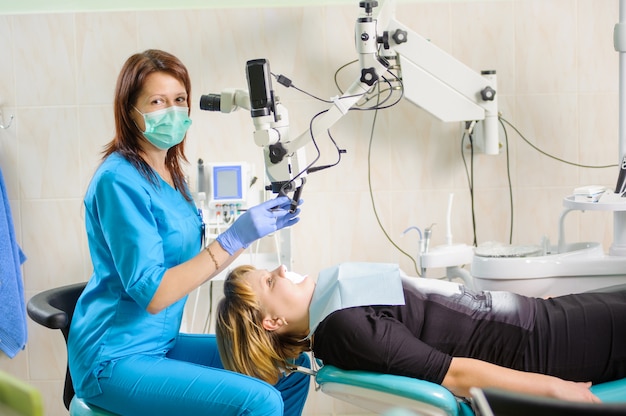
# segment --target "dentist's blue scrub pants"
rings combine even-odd
[[[121,415],[145,415],[192,416],[209,415],[222,416],[235,415],[268,416],[282,415],[291,416],[301,415],[309,389],[309,376],[301,373],[295,373],[283,378],[274,386],[254,378],[224,370],[220,360],[214,335],[194,334],[180,334],[175,346],[165,357],[146,355],[135,355],[120,359],[106,367],[99,377],[102,394],[86,399],[89,403],[106,408]],[[296,364],[310,368],[309,357],[303,353]]]

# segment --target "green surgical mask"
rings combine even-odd
[[[145,126],[145,130],[143,134],[148,141],[160,149],[166,150],[180,143],[183,139],[188,129],[192,122],[188,115],[188,107],[172,106],[163,109],[148,113],[143,113],[133,106],[144,118]]]

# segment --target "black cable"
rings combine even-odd
[[[389,242],[399,251],[406,256],[413,262],[414,268],[418,276],[421,276],[416,260],[409,254],[397,245],[389,235],[385,229],[380,219],[375,203],[371,179],[371,158],[374,133],[378,112],[378,108],[374,107],[374,117],[372,123],[368,148],[368,161],[367,168],[369,193],[373,211],[379,227]]]
[[[470,149],[470,163],[471,181],[472,185],[471,190],[471,208],[472,220],[473,234],[474,236],[473,241],[473,245],[477,248],[477,230],[475,214],[475,198],[474,189],[475,191],[474,183],[475,179],[474,170],[474,155],[473,134],[470,132],[468,136],[471,144]]]
[[[504,123],[508,125],[530,146],[535,150],[544,155],[548,157],[563,163],[574,166],[584,168],[591,168],[598,169],[609,168],[613,168],[619,166],[618,164],[604,165],[585,165],[573,162],[570,162],[552,155],[542,150],[535,145],[530,142],[517,128],[508,121],[501,116],[499,116],[499,120]]]
[[[346,153],[346,149],[340,149],[338,145],[332,136],[332,135],[329,128],[327,131],[327,133],[331,141],[335,147],[337,151],[338,154],[337,161],[331,164],[319,166],[314,166],[307,169],[307,173],[312,173],[329,168],[333,167],[339,164],[341,161],[342,154]]]
[[[462,137],[461,142],[461,154],[464,165],[466,177],[468,182],[468,188],[470,193],[471,211],[473,235],[474,246],[477,246],[477,234],[475,217],[474,196],[474,177],[473,170],[474,148],[472,135],[467,133],[467,131],[465,131]],[[463,144],[466,136],[467,136],[469,141],[470,147],[470,169],[468,170],[467,162],[465,156],[464,148]]]
[[[502,125],[505,137],[506,155],[507,178],[509,187],[510,212],[510,227],[509,244],[512,244],[513,236],[514,207],[513,194],[511,177],[510,166],[509,142],[508,137],[508,132],[499,117],[500,124]]]
[[[302,93],[322,102],[329,103],[333,104],[332,103],[332,101],[320,98],[306,91],[301,89],[294,85],[290,79],[283,75],[277,75],[273,73],[270,74],[275,78],[277,82],[284,86],[288,88],[293,88]]]
[[[310,119],[309,129],[312,142],[316,150],[317,154],[313,161],[305,168],[299,172],[291,179],[285,183],[281,187],[281,192],[288,188],[294,181],[305,173],[318,161],[321,156],[321,152],[313,134],[312,126],[315,119],[321,115],[327,112],[329,110],[323,110],[318,113]]]
[[[381,106],[380,100],[374,106],[364,108],[358,107],[353,107],[348,110],[369,111],[374,110],[374,118],[372,122],[368,151],[368,184],[370,197],[374,214],[378,224],[381,230],[391,244],[399,251],[411,260],[418,276],[421,276],[416,260],[412,256],[397,245],[389,235],[382,224],[375,204],[371,179],[371,151],[378,110],[389,108],[399,103],[404,94],[404,88],[402,82],[394,72],[387,70],[401,85],[400,88],[393,87],[390,82],[385,76],[381,77],[385,83],[390,87],[382,92],[380,88],[381,82],[377,83],[378,92],[371,98],[366,96],[366,102],[374,98],[379,100],[383,92],[389,91],[389,93],[382,103],[386,102],[392,97],[394,90],[400,89],[401,93],[399,98],[389,105]],[[286,184],[282,186],[288,185],[305,172],[320,170],[324,168],[337,165],[341,159],[341,155],[345,150],[340,149],[332,136],[329,129],[327,131],[330,139],[333,143],[338,151],[338,161],[331,165],[318,167],[321,169],[316,169],[312,166],[320,158],[321,153],[314,137],[312,126],[315,119],[329,110],[323,110],[315,115],[311,120],[309,128],[312,140],[317,151],[317,155],[314,161],[308,165],[306,169],[300,172]],[[311,97],[327,103],[331,103],[330,101],[324,100],[294,86],[291,80],[281,75],[277,77],[278,82],[287,87],[292,87],[301,92]],[[335,84],[342,95],[343,93],[337,82],[337,76],[340,70],[357,61],[346,63],[335,72]],[[354,96],[342,97],[343,99],[353,97],[358,95],[352,95]]]
[[[354,64],[354,63],[358,62],[358,60],[354,60],[349,62],[348,62],[340,67],[335,71],[334,78],[335,85],[340,94],[343,94],[343,91],[339,85],[337,77],[341,71],[350,65]]]

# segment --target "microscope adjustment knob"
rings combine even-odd
[[[377,7],[378,5],[378,1],[374,0],[367,0],[359,2],[359,7],[364,8],[366,13],[369,14],[372,12],[373,8]]]
[[[493,101],[495,97],[496,92],[492,87],[488,86],[487,85],[480,93],[483,100],[484,101]]]
[[[392,36],[393,39],[396,44],[401,44],[407,42],[407,31],[400,29],[396,29],[396,30]]]
[[[390,48],[389,41],[389,35],[388,31],[384,31],[382,36],[378,37],[377,39],[377,43],[382,44],[384,49],[388,49]]]
[[[367,84],[368,86],[372,86],[378,79],[378,75],[376,73],[375,68],[371,67],[369,68],[363,68],[361,71],[361,75],[360,82]]]
[[[270,161],[274,164],[276,164],[280,162],[284,157],[287,153],[287,150],[283,147],[282,143],[278,142],[280,143],[273,144],[269,146],[269,155]]]

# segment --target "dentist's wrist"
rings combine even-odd
[[[243,243],[236,234],[231,227],[227,230],[217,236],[216,240],[219,244],[228,254],[232,256],[238,251],[243,248],[247,248],[248,244]]]

